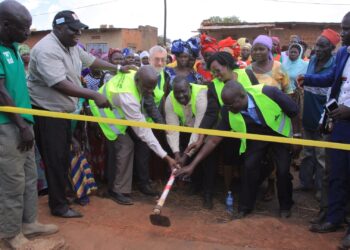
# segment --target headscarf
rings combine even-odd
[[[272,50],[272,46],[273,46],[271,37],[264,35],[259,35],[253,42],[253,48],[256,44],[260,44],[266,47],[269,51],[269,59],[271,60],[273,59]]]
[[[200,49],[200,46],[198,40],[195,38],[191,38],[187,41],[182,41],[181,39],[175,40],[172,43],[171,49],[171,53],[177,56],[183,53],[194,56],[196,58],[198,57]]]
[[[110,48],[108,52],[108,58],[111,59],[113,55],[113,54],[117,53],[121,53],[122,55],[122,51],[118,48]]]
[[[281,54],[280,40],[279,37],[274,36],[270,38],[272,38],[272,41],[274,41],[278,43],[278,46],[274,49],[276,49],[276,53],[279,54]]]
[[[134,55],[134,51],[132,49],[128,48],[124,48],[122,51],[123,56],[126,57],[130,55],[130,54],[133,55]]]
[[[332,45],[333,44],[334,46],[338,46],[337,45],[340,41],[340,37],[339,33],[331,29],[324,29],[321,35],[322,36],[328,39]]]
[[[20,56],[24,55],[25,54],[30,54],[30,47],[26,44],[21,44],[18,49]]]
[[[235,40],[230,37],[228,37],[218,42],[219,51],[225,51],[231,54],[233,57],[238,58],[240,54],[240,47],[236,40]]]
[[[214,53],[218,51],[218,47],[217,40],[214,38],[209,36],[204,33],[200,36],[201,51],[202,55],[207,52],[214,52]]]
[[[288,51],[293,47],[297,46],[298,47],[300,52],[299,56],[295,61],[291,61],[289,57],[289,56],[284,60],[282,64],[282,68],[286,71],[291,81],[293,90],[297,87],[296,79],[298,75],[306,73],[308,65],[308,62],[304,61],[302,58],[303,51],[303,47],[299,44],[295,43],[295,44],[290,45]]]
[[[142,59],[146,57],[150,58],[149,57],[149,52],[147,51],[143,51],[140,55],[141,66],[144,66],[143,62],[142,64]]]
[[[240,46],[241,49],[247,42],[246,43],[247,39],[248,38],[242,37],[238,39],[237,42]]]
[[[251,49],[252,47],[253,46],[249,43],[245,43],[241,48],[246,48]]]
[[[149,57],[149,52],[148,51],[144,51],[140,54],[140,58],[141,60],[145,57]]]

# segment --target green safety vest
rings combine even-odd
[[[292,125],[291,120],[283,111],[277,103],[264,94],[263,95],[262,89],[265,85],[259,84],[246,89],[247,92],[250,93],[255,102],[256,106],[261,112],[266,124],[274,131],[286,137],[292,137]],[[243,133],[247,133],[246,125],[243,117],[241,113],[235,114],[229,111],[229,121],[232,131]],[[246,151],[246,139],[242,138],[239,153],[241,154]]]
[[[135,71],[131,71],[130,73],[125,73],[119,72],[99,89],[98,92],[106,97],[109,102],[113,105],[112,97],[116,94],[123,93],[129,93],[134,96],[137,101],[141,104],[141,97],[134,81]],[[112,110],[108,108],[98,108],[93,100],[89,100],[89,103],[92,114],[96,117],[102,117],[116,119],[125,119],[125,115],[121,108],[117,106],[113,106]],[[111,141],[116,140],[119,134],[125,134],[127,126],[123,125],[110,124],[104,123],[98,123],[107,139]]]
[[[159,106],[161,101],[164,95],[164,89],[165,81],[164,70],[162,70],[160,74],[160,81],[159,85],[158,82],[153,92],[154,92],[154,99],[157,106],[158,108]]]
[[[191,87],[191,100],[190,100],[192,112],[193,116],[196,116],[197,112],[196,107],[196,103],[197,97],[200,91],[207,89],[207,86],[190,83]],[[171,91],[169,95],[170,95],[170,99],[173,106],[174,111],[180,119],[181,124],[184,125],[186,122],[185,115],[183,109],[183,105],[178,102],[175,97],[173,91]]]
[[[251,86],[252,86],[250,79],[245,70],[246,69],[236,69],[232,71],[237,74],[237,82],[239,82],[245,89]],[[221,81],[216,78],[214,78],[213,81],[216,93],[218,97],[219,102],[221,107],[223,106],[223,102],[221,96],[222,91],[225,85],[225,83]]]

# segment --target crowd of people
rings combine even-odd
[[[85,114],[100,117],[248,133],[346,143],[350,143],[350,11],[342,20],[340,34],[330,29],[324,29],[310,49],[297,34],[292,36],[286,50],[282,51],[279,38],[261,34],[251,42],[246,38],[226,38],[219,41],[205,33],[187,40],[174,40],[169,48],[158,45],[137,53],[131,48],[110,48],[107,53],[86,50],[78,41],[82,31],[88,28],[73,11],[61,11],[55,15],[51,32],[30,48],[24,43],[30,34],[32,19],[28,10],[17,1],[5,0],[0,5],[0,105],[69,113]],[[293,204],[292,166],[298,166],[300,185],[293,190],[314,190],[320,206],[319,214],[311,221],[310,231],[320,233],[331,232],[340,228],[346,219],[350,176],[350,151],[309,147],[302,148],[276,142],[258,141],[192,134],[113,124],[80,122],[57,118],[0,112],[0,237],[14,249],[34,244],[26,238],[33,235],[52,234],[58,232],[58,226],[41,224],[37,219],[37,203],[38,191],[47,190],[49,207],[52,215],[64,218],[75,218],[84,216],[70,205],[72,195],[81,206],[89,203],[88,195],[100,185],[105,185],[107,190],[103,195],[122,205],[133,205],[132,182],[145,195],[156,197],[159,193],[152,184],[153,175],[165,178],[173,171],[180,181],[190,179],[192,192],[199,191],[203,194],[203,208],[212,209],[218,166],[222,165],[224,192],[232,190],[232,176],[239,177],[238,211],[233,214],[233,219],[241,219],[253,212],[261,184],[266,181],[268,186],[262,199],[269,201],[274,197],[276,185],[280,218],[290,218]],[[350,247],[350,229],[342,240],[342,246]],[[159,158],[170,167],[162,170],[161,164],[149,164]]]

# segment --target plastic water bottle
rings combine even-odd
[[[231,190],[230,192],[229,190],[228,193],[226,197],[226,208],[227,212],[232,213],[233,213],[233,204],[234,200],[232,194]]]

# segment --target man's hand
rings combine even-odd
[[[196,151],[198,151],[201,146],[202,146],[204,141],[205,135],[199,135],[197,141],[189,145],[188,146],[184,152],[184,154],[187,154],[193,150]]]
[[[132,70],[137,71],[138,69],[138,67],[134,65],[124,65],[126,66],[122,66],[119,71],[123,73],[129,73],[131,69]]]
[[[101,108],[108,108],[112,109],[111,105],[105,96],[102,95],[96,92],[95,97],[94,95],[93,99],[98,107]]]
[[[34,136],[30,128],[30,126],[26,126],[22,128],[20,128],[20,137],[21,141],[17,148],[19,150],[22,152],[28,151],[33,147],[34,143]]]
[[[175,172],[175,176],[177,177],[180,176],[184,176],[182,177],[186,178],[190,176],[191,176],[194,170],[194,165],[193,167],[190,163],[190,165],[185,166],[179,169]]]
[[[299,87],[303,87],[304,83],[304,79],[305,79],[303,74],[299,75],[298,75],[296,79],[297,83]]]
[[[340,104],[339,107],[332,111],[333,112],[328,113],[329,116],[334,119],[342,119],[347,120],[345,119],[350,119],[350,107],[348,107],[344,105]]]
[[[182,167],[185,166],[186,163],[189,157],[187,154],[183,154],[180,158],[181,159],[177,160],[178,164]]]
[[[180,158],[181,160],[181,156],[180,152],[175,152],[174,155],[175,161],[178,162],[179,162]]]
[[[175,170],[179,169],[180,167],[178,163],[172,158],[170,156],[166,155],[164,158],[164,160],[166,160],[168,164],[171,169],[172,173]]]

